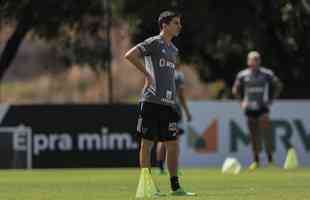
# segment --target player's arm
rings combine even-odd
[[[242,97],[241,93],[242,87],[241,79],[238,75],[234,83],[232,90],[232,94],[236,97],[240,99],[241,99],[241,95]]]
[[[140,51],[137,46],[136,46],[132,48],[126,52],[125,57],[128,61],[132,64],[141,72],[145,75],[147,76],[148,74],[148,72],[147,72],[145,67],[143,63],[142,65],[141,58],[142,56]]]
[[[233,86],[232,92],[234,96],[238,98],[240,101],[241,99],[240,105],[243,110],[247,107],[247,103],[249,102],[243,101],[244,90],[243,92],[244,88],[242,77],[238,74]]]
[[[126,52],[125,57],[129,62],[135,66],[138,70],[144,74],[146,79],[147,79],[148,83],[149,86],[152,82],[153,81],[151,76],[147,71],[144,64],[141,61],[142,54],[140,50],[138,45],[137,45]]]
[[[281,92],[282,92],[283,88],[283,84],[277,76],[274,76],[272,80],[272,84],[274,89],[273,99],[275,99],[279,97]]]
[[[188,107],[186,95],[185,97],[185,91],[183,87],[180,87],[177,92],[178,97],[180,101],[180,104],[186,115],[187,121],[191,121],[192,119],[192,117]]]

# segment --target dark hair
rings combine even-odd
[[[159,29],[161,30],[163,26],[164,22],[166,24],[169,24],[174,17],[180,17],[182,16],[178,13],[171,11],[163,11],[159,16],[158,21]]]

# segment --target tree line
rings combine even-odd
[[[0,58],[0,79],[14,59],[27,33],[32,32],[38,37],[56,43],[61,50],[69,65],[73,63],[86,63],[97,68],[106,68],[106,60],[112,59],[109,53],[109,42],[104,33],[108,27],[104,20],[107,16],[106,3],[110,3],[112,7],[112,17],[121,17],[129,22],[132,39],[134,43],[139,42],[150,36],[158,33],[157,16],[161,11],[169,9],[176,10],[182,14],[183,32],[175,41],[180,51],[181,62],[195,64],[200,77],[204,81],[208,82],[220,79],[225,81],[226,85],[231,86],[237,72],[245,67],[245,58],[248,51],[257,50],[261,52],[264,66],[268,67],[275,71],[284,83],[285,88],[282,98],[309,98],[310,94],[306,92],[309,87],[306,72],[310,64],[308,53],[310,49],[310,0],[241,0],[237,1],[217,0],[197,0],[193,1],[177,0],[133,0],[127,1],[121,0],[0,0],[0,24],[9,23],[15,24],[15,30],[6,42]]]

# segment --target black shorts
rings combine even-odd
[[[269,108],[267,107],[263,107],[257,110],[245,110],[245,115],[250,118],[254,118],[257,119],[261,117],[262,115],[270,113],[269,112]]]
[[[176,111],[172,107],[153,103],[143,102],[139,104],[139,111],[138,109],[139,116],[137,125],[137,129],[138,133],[142,138],[154,141],[169,141],[177,139],[177,126],[176,128],[177,116],[178,118]]]

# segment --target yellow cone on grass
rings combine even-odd
[[[158,193],[157,187],[156,186],[151,176],[150,172],[148,168],[142,168],[137,190],[136,194],[136,198],[148,198],[156,196]]]
[[[284,165],[284,169],[294,169],[298,168],[299,163],[297,154],[295,149],[294,148],[290,148],[288,151],[286,159]]]

